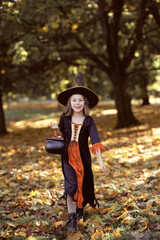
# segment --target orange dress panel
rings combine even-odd
[[[83,186],[84,170],[83,164],[82,162],[80,153],[78,140],[81,127],[82,127],[82,124],[76,124],[72,122],[72,135],[70,143],[68,148],[68,152],[69,162],[71,166],[72,166],[75,171],[77,176],[77,180],[78,186],[77,191],[74,197],[74,199],[78,208],[83,208],[83,206],[82,204],[84,199],[83,196],[82,190]]]

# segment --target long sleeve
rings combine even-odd
[[[94,153],[99,150],[100,147],[100,150],[106,150],[104,146],[102,146],[104,145],[100,143],[100,140],[96,125],[95,124],[93,118],[92,118],[90,126],[90,137],[92,145],[91,150],[92,153]]]
[[[64,114],[62,114],[60,118],[59,125],[58,126],[62,136],[64,137],[65,135],[64,122]]]

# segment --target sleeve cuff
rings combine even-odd
[[[99,149],[102,151],[106,150],[106,149],[103,144],[99,143],[94,143],[96,144],[93,144],[91,148],[91,152],[94,154],[95,154],[97,150],[98,153]]]

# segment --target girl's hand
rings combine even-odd
[[[52,129],[57,130],[59,129],[57,124],[50,122],[50,125]]]
[[[108,170],[105,164],[103,163],[105,162],[101,162],[100,165],[100,166],[102,170],[103,174],[105,174]]]

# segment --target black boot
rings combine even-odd
[[[76,224],[77,224],[76,220],[77,222],[76,213],[69,213],[68,218],[69,216],[69,226],[68,230],[69,232],[76,231]]]
[[[82,217],[83,219],[83,208],[77,208],[76,211],[77,218],[78,222]]]

